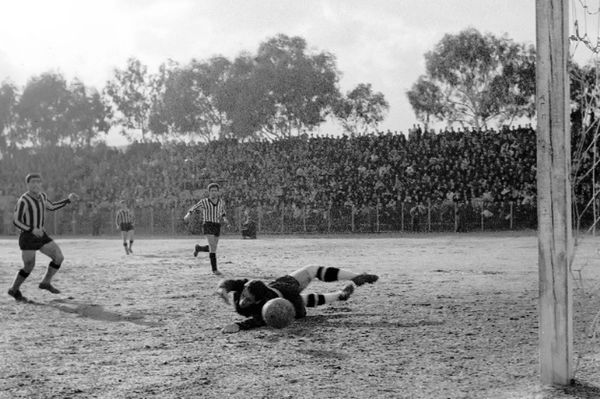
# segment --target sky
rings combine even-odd
[[[344,94],[360,83],[371,83],[374,90],[383,93],[390,106],[389,113],[379,129],[405,132],[417,121],[405,94],[420,75],[425,72],[424,56],[446,33],[456,33],[468,27],[474,27],[483,33],[504,34],[520,43],[535,44],[535,0],[251,0],[0,0],[2,19],[0,26],[0,82],[8,79],[22,87],[30,77],[49,71],[60,72],[69,80],[77,77],[87,85],[102,89],[114,69],[124,67],[128,57],[137,57],[154,73],[160,64],[170,59],[185,64],[193,58],[201,60],[220,55],[233,59],[243,51],[256,52],[260,43],[280,33],[303,37],[314,52],[328,51],[337,57],[337,68],[341,71],[340,88]],[[109,144],[121,145],[124,140],[113,133],[106,139]],[[321,133],[328,133],[329,126],[321,127]]]

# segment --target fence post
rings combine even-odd
[[[404,232],[405,228],[405,221],[404,217],[405,209],[405,204],[403,201],[401,204],[401,231]]]
[[[304,233],[308,232],[307,231],[306,224],[306,205],[304,205],[302,209],[303,228]]]
[[[258,206],[257,213],[258,213],[257,218],[257,233],[259,233],[261,232],[262,214],[262,207],[260,206]]]
[[[110,213],[110,223],[111,229],[108,231],[113,231],[113,223],[115,223],[115,218],[116,218],[114,206],[111,206]]]
[[[376,205],[376,232],[379,233],[380,231],[380,216],[379,212],[380,208],[380,203],[378,200],[378,202]]]
[[[331,203],[330,203],[327,211],[328,229],[328,233],[331,233]]]
[[[514,229],[513,228],[513,222],[514,212],[513,214],[514,208],[513,210],[514,202],[512,201],[511,200],[509,204],[510,206],[510,216],[509,220],[510,226],[510,230]]]
[[[431,201],[432,200],[428,199],[428,232],[431,232]]]
[[[282,206],[281,209],[281,223],[280,230],[283,235],[284,232],[284,220],[285,206]]]
[[[352,204],[351,211],[351,231],[354,232],[355,232],[355,208],[354,204]]]
[[[482,202],[480,215],[481,223],[481,230],[483,233],[484,229],[484,214],[483,216],[484,210],[484,206]]]
[[[455,201],[454,204],[454,232],[458,232],[458,205]]]
[[[175,233],[175,209],[173,206],[171,209],[171,234],[174,235]]]
[[[77,213],[73,212],[72,213],[72,218],[71,222],[72,226],[72,234],[75,235],[76,233],[76,225],[77,223],[75,214]]]
[[[154,207],[152,206],[150,206],[150,233],[153,234],[154,232]]]

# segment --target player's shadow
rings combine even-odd
[[[430,320],[424,319],[411,321],[385,320],[381,320],[381,314],[375,313],[334,313],[325,315],[308,315],[303,319],[298,321],[304,323],[308,327],[322,325],[326,325],[329,327],[333,327],[337,326],[347,328],[347,327],[358,328],[364,327],[365,328],[411,328],[423,326],[433,326],[445,324],[445,320]]]
[[[145,315],[141,313],[132,313],[125,315],[110,311],[105,310],[102,305],[80,303],[63,299],[55,299],[46,304],[36,303],[37,305],[48,306],[59,310],[66,313],[76,314],[80,317],[101,321],[110,322],[128,322],[139,325],[150,327],[162,326],[162,323],[156,322],[151,322],[143,320]]]

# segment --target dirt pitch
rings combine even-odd
[[[210,274],[208,257],[190,255],[196,238],[161,239],[137,238],[133,256],[124,256],[119,239],[57,239],[67,259],[54,282],[64,292],[56,296],[36,288],[48,259],[39,254],[36,268],[22,289],[34,303],[18,304],[5,293],[21,263],[16,238],[0,240],[0,332],[0,398],[450,398],[600,398],[600,339],[590,337],[592,320],[599,309],[600,259],[595,238],[584,238],[578,247],[575,269],[582,269],[583,288],[574,289],[576,385],[565,390],[541,389],[538,384],[537,241],[534,233],[519,234],[331,237],[263,237],[250,241],[225,237],[219,247],[220,267],[227,277],[272,279],[309,263],[378,273],[382,279],[374,285],[359,287],[348,302],[308,310],[308,317],[282,330],[262,329],[229,335],[222,334],[219,328],[239,317],[213,294],[219,278]],[[309,289],[319,291],[340,289],[344,284],[315,282]]]

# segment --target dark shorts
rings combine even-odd
[[[221,236],[220,235],[220,230],[221,226],[220,223],[206,222],[203,225],[203,233],[206,235],[213,235],[217,237]]]
[[[278,278],[273,282],[276,283],[282,283],[290,285],[299,288],[297,289],[302,289],[299,281],[294,277],[290,275],[285,275]]]
[[[21,250],[38,250],[47,244],[53,241],[44,231],[43,237],[36,237],[33,233],[29,232],[21,232],[19,238],[19,246]]]
[[[128,231],[134,230],[134,227],[132,223],[121,223],[120,226],[120,230],[125,232]]]

